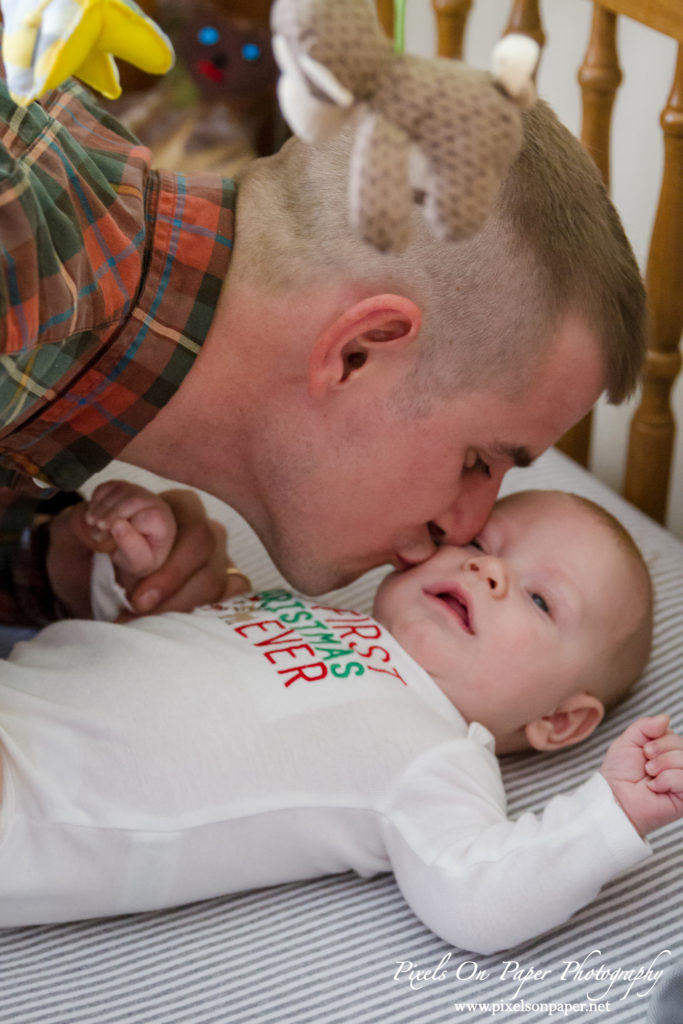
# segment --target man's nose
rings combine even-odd
[[[502,599],[507,595],[509,579],[504,562],[495,556],[485,555],[478,555],[469,557],[464,567],[468,573],[476,574],[479,580],[487,585],[492,596],[497,599]]]
[[[449,508],[429,524],[433,538],[439,543],[447,543],[463,546],[471,541],[480,531],[488,519],[496,499],[502,475],[482,480],[475,485],[461,489]]]
[[[411,538],[399,546],[398,553],[402,563],[406,566],[411,566],[422,562],[431,557],[437,549],[441,540],[440,531],[435,531],[432,524],[427,524],[415,531]]]

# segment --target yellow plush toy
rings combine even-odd
[[[133,0],[0,0],[4,24],[3,55],[8,85],[14,101],[25,106],[73,75],[112,100],[121,94],[118,70],[113,57],[119,57],[150,73],[163,74],[173,65],[174,55],[170,40]]]

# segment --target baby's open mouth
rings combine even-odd
[[[474,634],[474,630],[469,607],[464,594],[462,595],[457,591],[452,590],[444,591],[441,590],[430,594],[435,598],[446,606],[451,614],[458,620],[462,628],[469,634]]]

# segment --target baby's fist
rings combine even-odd
[[[669,729],[669,718],[666,714],[641,719],[632,725],[609,747],[600,771],[608,782],[616,798],[639,833],[644,835],[683,816],[683,738]]]
[[[90,531],[93,543],[110,552],[112,561],[124,576],[121,581],[127,590],[129,582],[148,576],[166,562],[176,538],[176,523],[172,510],[162,498],[142,487],[125,481],[113,480],[96,487],[84,514],[85,524]]]

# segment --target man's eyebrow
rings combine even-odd
[[[520,468],[526,468],[533,464],[537,457],[532,456],[528,448],[523,445],[512,445],[501,442],[496,442],[492,447],[492,452],[495,456],[510,459],[515,467]]]

